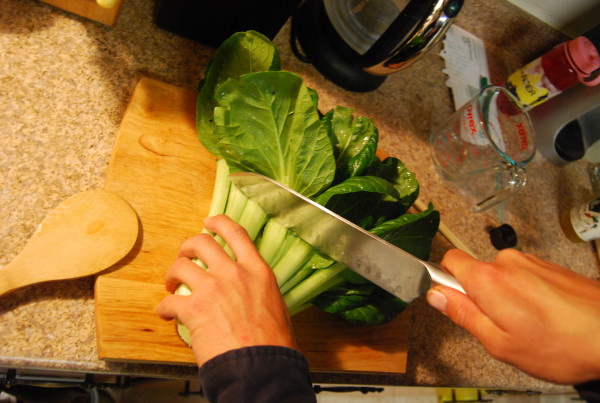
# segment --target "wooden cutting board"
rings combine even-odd
[[[181,364],[195,364],[192,352],[179,338],[174,323],[161,320],[155,313],[157,305],[166,294],[163,281],[165,273],[175,258],[180,242],[201,230],[203,220],[209,209],[215,172],[216,159],[205,150],[197,138],[195,127],[195,93],[154,80],[142,79],[137,85],[118,132],[104,188],[126,198],[138,214],[141,222],[140,237],[129,255],[108,271],[96,278],[95,293],[98,348],[100,358],[110,360]],[[307,357],[312,370],[329,372],[350,371],[388,373],[403,373],[406,368],[408,337],[408,318],[404,314],[384,326],[364,327],[351,325],[334,316],[314,308],[296,315],[292,320],[300,348]]]

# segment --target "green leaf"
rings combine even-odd
[[[199,137],[204,146],[216,157],[220,157],[214,132],[214,124],[213,117],[214,109],[218,104],[214,97],[216,89],[227,80],[231,78],[237,79],[244,74],[255,72],[280,69],[280,60],[278,50],[268,38],[256,31],[248,31],[234,34],[222,43],[209,63],[206,68],[204,77],[200,84],[196,107],[196,124]]]
[[[335,173],[335,164],[331,143],[320,120],[312,93],[304,84],[302,78],[290,72],[280,71],[276,72],[262,72],[243,75],[239,80],[229,79],[217,89],[215,96],[220,106],[215,109],[215,131],[219,153],[228,161],[245,170],[265,175],[282,183],[308,197],[316,195],[331,184]]]
[[[387,323],[393,319],[406,308],[407,303],[387,292],[382,289],[378,288],[370,297],[367,303],[361,306],[341,312],[340,316],[350,323],[362,325],[369,325],[373,326]]]
[[[322,117],[322,120],[326,127],[332,143],[336,160],[336,176],[335,183],[339,183],[347,178],[362,174],[371,164],[375,158],[378,139],[378,132],[372,121],[369,119],[359,116],[354,119],[353,113],[353,109],[345,107],[339,106]]]
[[[362,325],[379,325],[388,322],[393,319],[406,308],[407,304],[398,298],[378,287],[372,284],[363,284],[361,285],[344,285],[335,287],[323,293],[313,300],[313,304],[319,307],[327,312],[336,314],[351,323]]]
[[[399,198],[399,194],[393,185],[384,179],[373,176],[359,176],[346,179],[345,181],[337,185],[331,187],[317,197],[315,201],[321,205],[329,207],[328,203],[334,196],[345,195],[362,192],[374,193],[386,196],[396,200]]]
[[[355,272],[348,268],[339,274],[349,283],[352,284],[362,284],[371,283],[367,279]]]
[[[407,304],[398,298],[372,283],[365,284],[361,276],[346,269],[341,275],[347,282],[321,294],[311,302],[327,311],[338,315],[348,322],[365,325],[377,325],[385,323],[391,320],[404,310]],[[439,212],[435,211],[431,203],[427,210],[416,214],[405,214],[397,218],[386,222],[374,228],[370,232],[422,259],[428,259],[432,242],[439,224]]]
[[[384,212],[384,206],[389,204],[393,206],[397,204],[399,196],[394,186],[384,179],[373,176],[357,176],[347,179],[343,182],[328,189],[319,196],[315,201],[360,226],[367,229],[372,227],[375,222],[375,217],[383,219],[391,217],[383,217],[379,214]]]
[[[304,268],[310,268],[311,270],[315,270],[329,267],[336,261],[320,252],[319,253],[316,249],[315,252],[308,261],[305,263]]]
[[[398,192],[399,198],[399,202],[403,208],[396,211],[393,216],[397,216],[406,212],[414,203],[418,197],[419,193],[419,185],[414,173],[407,168],[399,159],[393,157],[389,157],[382,162],[378,160],[374,161],[365,174],[370,175],[377,176],[385,179],[392,183]]]
[[[325,206],[365,229],[370,229],[386,221],[404,214],[414,202],[418,196],[419,186],[415,176],[398,158],[387,158],[382,162],[377,157],[364,173],[366,176],[357,176],[347,179],[343,182],[330,188],[321,194],[315,201]]]
[[[329,313],[340,313],[349,309],[353,309],[366,304],[370,296],[375,289],[375,285],[370,283],[366,284],[358,285],[352,287],[338,286],[331,289],[317,297],[313,302],[313,303]]]
[[[392,220],[387,221],[370,230],[371,233],[389,242],[411,254],[421,259],[426,260],[429,258],[432,242],[438,228],[440,220],[440,216],[439,212],[433,209],[433,205],[430,203],[427,210],[414,214],[406,214]]]

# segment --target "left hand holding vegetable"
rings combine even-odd
[[[235,262],[210,234],[202,234],[185,241],[181,246],[178,258],[168,272],[166,278],[166,288],[171,293],[183,282],[192,289],[191,295],[170,295],[164,298],[158,307],[158,314],[164,319],[178,318],[190,330],[193,349],[198,366],[220,354],[233,349],[258,345],[274,345],[295,348],[288,312],[280,293],[272,271],[259,254],[245,230],[226,216],[222,215],[206,219],[205,228],[220,235],[230,247],[237,258]],[[201,270],[193,260],[196,258],[203,262],[209,270]]]

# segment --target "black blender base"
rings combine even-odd
[[[295,48],[296,41],[300,46],[303,54],[298,56],[301,60],[312,63],[318,71],[335,84],[350,91],[361,92],[373,91],[383,84],[387,76],[376,76],[366,72],[352,60],[353,51],[340,39],[328,20],[324,10],[322,0],[308,0],[303,2],[292,17],[292,48]]]
[[[273,39],[295,10],[300,0],[157,0],[154,19],[157,27],[217,49],[221,43],[236,32],[251,30],[257,31],[271,39]]]

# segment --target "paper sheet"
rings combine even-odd
[[[489,72],[485,47],[482,40],[474,35],[453,24],[448,30],[444,41],[443,42],[444,47],[440,54],[445,61],[446,67],[443,71],[448,77],[446,84],[452,91],[456,110],[476,95],[480,88],[489,83]]]

